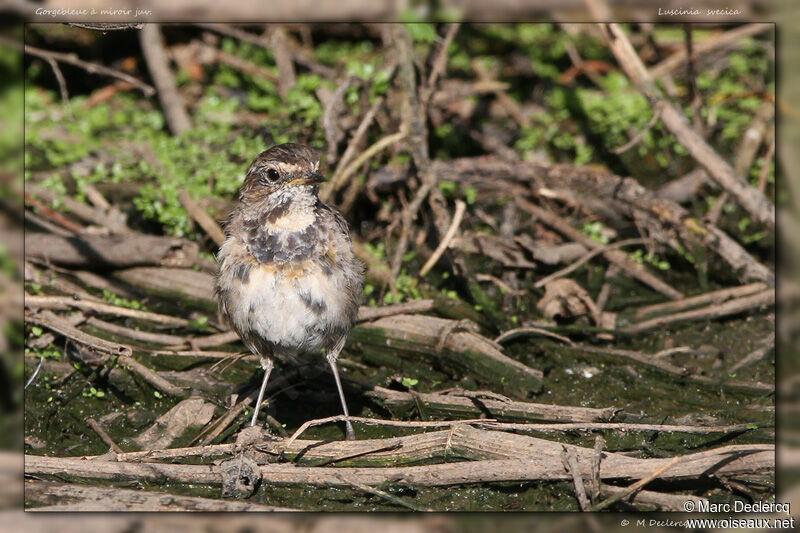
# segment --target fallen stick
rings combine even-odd
[[[599,25],[609,47],[622,68],[659,115],[662,122],[698,163],[704,167],[712,178],[725,190],[735,197],[741,206],[754,218],[773,231],[775,227],[775,207],[758,189],[752,186],[739,175],[691,126],[681,110],[662,96],[661,92],[639,57],[619,24],[613,23]]]
[[[746,37],[754,36],[774,28],[774,24],[764,23],[755,23],[740,26],[725,32],[716,37],[708,39],[703,42],[696,45],[692,51],[692,58],[697,59],[711,51],[735,45]],[[688,60],[688,54],[686,48],[682,48],[676,52],[649,69],[649,74],[653,79],[657,79],[671,72]]]
[[[763,346],[759,347],[737,362],[728,369],[728,375],[733,375],[743,368],[753,365],[759,362],[767,356],[769,352],[775,349],[775,333],[773,331],[763,344]]]
[[[646,240],[639,238],[628,239],[604,245],[589,252],[584,255],[579,259],[568,266],[549,275],[537,281],[533,286],[539,288],[544,287],[549,282],[564,276],[572,272],[594,257],[609,250],[616,249],[627,246],[634,245],[639,245],[646,244]]]
[[[136,340],[167,345],[172,344],[180,344],[185,338],[168,334],[143,331],[107,322],[95,317],[91,316],[85,320],[87,325],[109,332],[115,335],[121,336]]]
[[[268,506],[246,501],[234,501],[200,497],[186,496],[155,491],[126,489],[114,487],[99,487],[83,485],[38,481],[30,481],[25,483],[25,501],[31,511],[40,512],[65,512],[69,511],[86,512],[110,511],[119,512],[173,512],[177,511],[216,512],[283,512],[298,510],[293,508]],[[43,504],[38,507],[31,504]]]
[[[674,376],[682,380],[690,381],[705,386],[721,389],[759,394],[769,394],[774,393],[774,386],[768,383],[732,380],[728,379],[715,379],[708,376],[689,373],[687,369],[670,364],[656,357],[629,350],[596,347],[595,346],[577,345],[561,347],[565,350],[574,350],[586,354],[592,354],[604,360],[614,360],[626,363],[632,363]]]
[[[58,202],[68,209],[71,214],[86,222],[106,228],[114,233],[123,234],[131,233],[133,230],[126,225],[123,219],[113,216],[112,213],[104,209],[91,206],[77,200],[66,194],[62,195],[54,191],[33,182],[26,182],[25,186],[26,190],[26,195],[40,199],[52,205]]]
[[[225,234],[215,220],[184,190],[179,193],[179,200],[193,220],[201,227],[218,246],[222,246],[225,241]]]
[[[120,269],[137,266],[152,265],[191,266],[195,264],[199,249],[196,243],[181,238],[156,236],[142,234],[110,235],[88,235],[64,236],[42,233],[26,232],[25,239],[27,258],[41,259],[56,265],[65,267],[97,270]]]
[[[344,179],[339,178],[342,174],[344,169],[352,158],[358,146],[362,141],[378,110],[383,103],[384,97],[378,97],[363,117],[338,163],[337,167],[328,183],[323,184],[320,188],[319,197],[324,201],[329,200],[331,195],[337,191],[344,183]]]
[[[122,453],[123,451],[113,440],[108,434],[105,430],[97,421],[92,418],[88,418],[86,421],[88,426],[107,444],[114,453]]]
[[[414,393],[396,391],[376,386],[373,390],[367,391],[363,395],[382,405],[397,416],[403,416],[416,409],[424,409],[425,418],[469,419],[483,415],[510,422],[569,422],[582,423],[611,420],[621,410],[615,407],[597,408],[566,406],[516,401],[505,401],[489,398],[472,398],[452,394]]]
[[[428,316],[412,315],[397,315],[379,319],[373,322],[357,325],[351,332],[349,343],[379,357],[406,358],[417,360],[421,357],[452,373],[473,375],[499,389],[521,396],[542,389],[542,373],[504,355],[493,342],[471,331],[462,330],[457,321]]]
[[[102,303],[58,296],[35,296],[25,293],[25,307],[33,309],[63,309],[76,308],[95,312],[144,320],[178,327],[191,325],[188,320],[181,318]]]
[[[378,307],[360,306],[357,317],[357,322],[363,322],[375,320],[379,318],[401,314],[421,313],[430,311],[435,308],[434,300],[426,299],[424,300],[413,300],[408,302]]]
[[[464,216],[466,209],[466,203],[460,199],[456,201],[456,209],[449,228],[433,253],[419,271],[419,276],[423,277],[434,267],[445,251],[454,237]]]
[[[116,460],[123,462],[173,461],[192,457],[209,458],[234,455],[247,450],[255,450],[264,456],[257,456],[258,462],[272,462],[281,458],[286,458],[298,464],[313,464],[318,466],[335,462],[340,465],[355,466],[396,466],[404,464],[414,464],[424,460],[445,459],[453,447],[453,428],[461,424],[468,424],[478,429],[554,433],[582,431],[649,432],[664,432],[694,434],[725,435],[745,432],[749,429],[747,424],[728,426],[689,426],[645,424],[591,423],[516,424],[485,421],[461,421],[429,422],[425,425],[412,427],[451,427],[444,430],[424,432],[406,436],[352,441],[337,441],[310,439],[304,440],[275,439],[271,436],[257,442],[245,444],[232,443],[120,453]],[[480,452],[469,453],[461,451],[471,459],[482,459]],[[332,417],[324,421],[339,421],[342,417]],[[458,436],[455,443],[460,443]]]
[[[129,356],[125,355],[119,357],[117,362],[123,367],[138,375],[152,386],[165,394],[176,397],[185,397],[189,392],[189,390],[174,385],[151,369]]]
[[[173,135],[179,135],[193,126],[186,110],[184,101],[178,89],[172,72],[170,68],[168,58],[162,42],[162,37],[159,24],[153,23],[147,23],[139,33],[141,48],[147,64],[148,69],[153,80],[169,127]]]
[[[674,300],[681,299],[684,295],[652,274],[642,265],[633,260],[630,256],[619,250],[611,249],[603,252],[603,256],[630,276],[636,279],[660,293]],[[536,216],[543,222],[557,230],[571,240],[579,242],[590,249],[603,248],[601,244],[593,240],[589,236],[574,228],[565,220],[557,215],[521,198],[517,197],[515,201],[520,208]]]
[[[615,209],[631,217],[644,216],[661,227],[662,231],[651,232],[655,238],[666,236],[662,243],[675,248],[674,231],[686,242],[700,244],[720,256],[743,281],[759,280],[774,285],[774,273],[754,258],[738,243],[717,227],[697,220],[685,209],[676,203],[656,195],[631,178],[624,178],[590,168],[565,165],[543,165],[526,162],[511,162],[492,157],[479,157],[432,163],[439,179],[467,183],[477,183],[486,188],[482,176],[491,175],[494,183],[504,184],[503,191],[508,187],[509,181],[529,186],[531,182],[551,189],[568,191],[570,195],[588,195],[614,204]],[[556,215],[526,200],[520,195],[514,199],[520,208],[537,216],[572,240],[597,249],[600,245]],[[621,251],[610,251],[603,255],[616,264],[627,261],[625,269],[630,276],[637,277],[637,270],[647,272],[642,266]],[[651,287],[673,299],[678,299],[676,290],[662,284]],[[644,284],[659,283],[658,279],[642,278]]]
[[[705,504],[709,502],[707,498],[695,496],[690,494],[669,494],[645,490],[638,490],[634,494],[628,495],[623,495],[622,500],[634,505],[655,506],[664,511],[668,511],[685,512],[685,505],[687,501],[693,501],[696,507],[700,504]],[[621,487],[605,484],[599,490],[604,497],[610,498],[627,492],[626,487]]]
[[[281,464],[267,464],[260,467],[264,483],[285,484],[304,484],[314,486],[343,486],[353,482],[373,486],[388,482],[408,486],[443,486],[477,483],[523,481],[548,481],[570,479],[560,460],[564,447],[573,450],[586,477],[595,453],[593,449],[559,443],[527,436],[477,430],[464,425],[457,425],[449,432],[450,438],[441,443],[455,455],[484,456],[483,460],[428,465],[377,468],[363,467],[309,467]],[[151,463],[133,463],[29,455],[25,455],[25,472],[29,475],[66,475],[90,479],[165,481],[219,485],[222,479],[218,466]],[[708,451],[683,455],[680,462],[661,474],[661,479],[674,480],[700,479],[712,472],[718,477],[738,478],[755,476],[769,478],[775,471],[775,446],[770,444],[722,446]],[[606,451],[600,469],[600,479],[639,480],[670,463],[671,459],[642,459]]]
[[[116,78],[129,83],[140,89],[145,96],[150,97],[155,93],[155,89],[151,86],[130,75],[118,70],[112,69],[100,64],[80,60],[75,54],[68,54],[40,49],[26,44],[24,48],[25,53],[47,60],[54,60],[63,63],[67,63],[82,69],[92,74],[99,74]]]
[[[772,306],[775,302],[775,289],[767,289],[753,294],[728,300],[726,302],[688,311],[681,312],[635,323],[619,329],[626,333],[639,333],[671,324],[692,320],[702,320],[719,318],[767,306]]]
[[[129,346],[112,342],[86,333],[75,327],[65,320],[48,311],[44,311],[37,314],[26,314],[25,318],[27,322],[42,326],[70,339],[77,343],[87,346],[99,352],[115,356],[130,356],[133,349]]]
[[[768,288],[766,284],[759,282],[741,286],[713,291],[702,294],[673,301],[642,307],[636,310],[635,314],[635,318],[642,318],[646,316],[666,312],[674,312],[692,308],[705,304],[712,304],[719,305],[730,299],[747,296],[766,290]]]

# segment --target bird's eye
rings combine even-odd
[[[267,177],[270,181],[276,181],[280,176],[279,172],[275,169],[273,168],[269,168],[266,173]]]

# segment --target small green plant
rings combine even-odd
[[[82,394],[83,397],[94,398],[100,399],[105,397],[105,392],[99,390],[94,387],[90,387],[88,391],[83,391]]]
[[[403,377],[401,381],[402,385],[407,388],[411,388],[419,383],[419,380],[415,378]]]
[[[103,296],[106,301],[113,305],[138,310],[145,310],[146,308],[139,300],[130,300],[118,295],[107,289],[103,289]]]

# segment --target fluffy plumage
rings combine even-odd
[[[270,371],[274,355],[290,356],[300,353],[323,349],[335,373],[335,363],[356,317],[363,281],[363,265],[354,257],[347,224],[339,212],[317,198],[317,185],[323,178],[317,173],[319,160],[317,153],[311,148],[296,144],[286,144],[270,148],[253,160],[239,194],[239,203],[233,211],[226,226],[227,237],[219,253],[220,268],[216,284],[216,292],[221,311],[251,351],[261,356],[263,367]]]

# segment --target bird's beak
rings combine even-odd
[[[324,176],[316,172],[311,172],[305,176],[291,180],[286,184],[287,186],[298,185],[314,185],[326,181]]]

